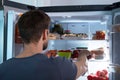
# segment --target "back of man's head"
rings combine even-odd
[[[23,14],[18,21],[17,26],[18,26],[20,35],[24,43],[28,44],[32,42],[38,42],[41,37],[42,34],[45,29],[48,29],[49,23],[50,25],[50,20],[49,16],[42,11],[38,10],[32,10],[30,11],[29,11]]]

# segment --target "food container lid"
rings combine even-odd
[[[88,47],[76,47],[76,49],[88,49]]]

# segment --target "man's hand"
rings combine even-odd
[[[84,50],[80,50],[79,53],[78,60],[79,60],[84,57],[84,59],[88,57],[87,56],[91,55],[91,52],[88,50],[82,49]]]
[[[57,55],[57,50],[47,50],[49,51],[45,51],[47,52],[45,53],[48,58],[52,57],[56,57]]]

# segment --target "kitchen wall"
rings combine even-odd
[[[37,7],[42,6],[51,6],[51,0],[36,0],[36,5]],[[59,0],[55,0],[57,1]]]
[[[12,1],[25,4],[29,5],[38,6],[50,6],[51,4],[50,5],[51,1],[52,0],[9,0]]]
[[[32,5],[34,5],[35,6],[37,2],[36,1],[38,0],[9,0],[12,1],[25,4]],[[41,0],[38,1],[40,2]]]
[[[51,5],[55,5],[53,6],[58,5],[90,5],[103,4],[112,4],[112,3],[120,1],[120,0],[51,0]]]
[[[13,1],[23,3],[33,5],[38,7],[39,5],[39,7],[44,6],[54,6],[67,5],[90,5],[103,4],[112,4],[112,3],[120,1],[120,0],[10,0]]]

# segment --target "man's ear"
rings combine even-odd
[[[45,29],[44,33],[43,31],[43,40],[47,40],[48,38],[48,33],[49,33],[48,29]]]

